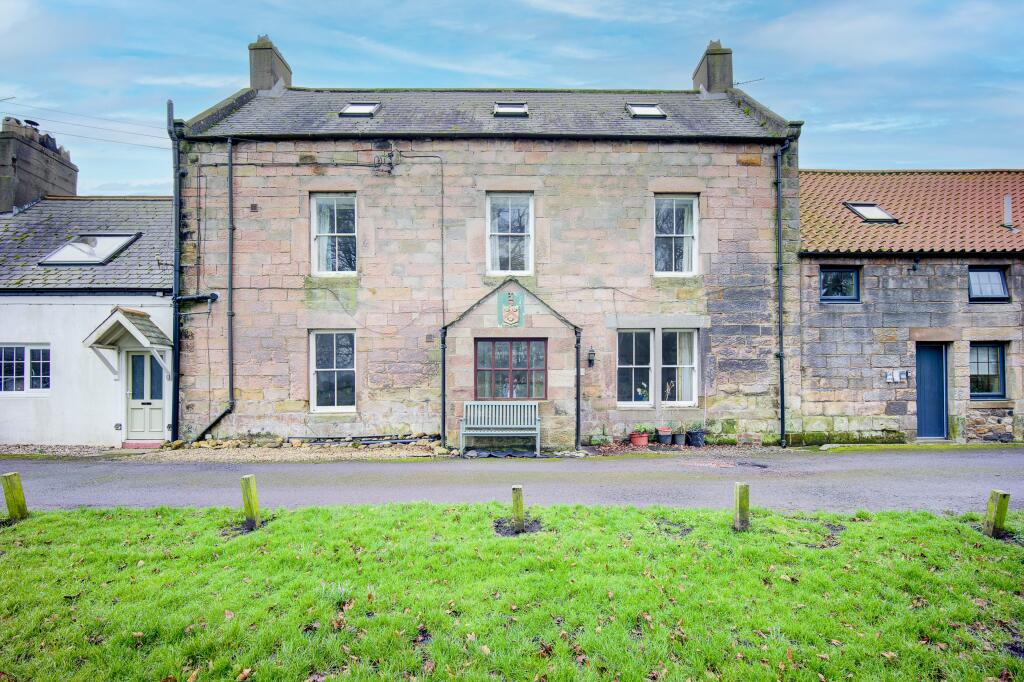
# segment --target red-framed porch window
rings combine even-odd
[[[475,339],[475,398],[481,400],[546,399],[547,377],[547,339]]]

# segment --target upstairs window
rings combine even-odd
[[[696,267],[697,213],[697,198],[681,196],[657,196],[655,202],[655,274],[690,275],[695,273]]]
[[[50,388],[51,375],[50,350],[48,346],[2,345],[0,349],[0,393],[16,393],[46,390]]]
[[[339,116],[344,117],[373,117],[379,110],[381,106],[380,102],[353,102],[348,104],[339,112]]]
[[[311,334],[311,403],[313,411],[353,411],[355,407],[355,333],[346,331],[316,331]]]
[[[969,270],[969,301],[974,302],[1006,302],[1010,301],[1006,278],[1006,270],[1002,267],[977,267],[971,266]]]
[[[859,267],[821,266],[819,275],[820,295],[820,301],[828,303],[855,303],[860,301],[859,283],[860,285]]]
[[[866,222],[898,222],[898,220],[877,204],[873,203],[849,202],[845,202],[845,205],[853,212]]]
[[[488,231],[487,250],[488,266],[488,275],[527,275],[532,273],[533,261],[533,194],[518,194],[491,194],[487,195]]]
[[[108,234],[80,235],[63,245],[40,261],[39,265],[103,265],[109,262],[133,242],[140,237],[141,233],[132,234]]]
[[[970,343],[970,396],[972,400],[1002,399],[1006,398],[1005,377],[1005,343]]]
[[[662,119],[667,117],[666,113],[663,111],[657,103],[626,103],[626,109],[632,118],[649,118]]]
[[[493,115],[496,117],[529,117],[528,104],[525,102],[497,102],[494,104]]]
[[[312,199],[313,269],[315,275],[346,275],[355,274],[357,262],[356,217],[356,200],[354,194],[337,194],[333,195],[315,195]]]

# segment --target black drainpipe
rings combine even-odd
[[[181,178],[179,142],[174,125],[173,101],[167,100],[167,131],[172,144],[173,172],[172,191],[173,195],[172,206],[173,214],[172,221],[174,236],[172,295],[172,351],[171,424],[171,441],[179,439],[180,337],[180,223],[181,205],[180,188]]]
[[[581,371],[580,367],[581,355],[581,330],[577,328],[575,330],[575,357],[576,361],[575,384],[575,448],[578,452],[581,448]]]
[[[776,221],[777,261],[776,265],[777,281],[778,313],[778,343],[779,375],[780,407],[780,445],[783,449],[787,446],[786,435],[785,390],[784,312],[783,261],[783,225],[782,212],[783,208],[782,191],[782,156],[791,146],[791,138],[786,138],[775,153]]]
[[[227,324],[226,335],[227,346],[228,394],[228,402],[227,407],[196,435],[195,440],[200,439],[215,426],[226,416],[233,412],[236,404],[234,396],[234,363],[233,324],[234,313],[233,298],[233,261],[235,225],[234,218],[233,165],[234,141],[229,136],[226,140],[227,146],[227,202],[228,224],[227,261],[227,283],[226,287],[227,305],[226,320]]]
[[[441,359],[440,363],[441,381],[441,425],[440,436],[442,445],[447,447],[446,430],[446,371],[447,331],[446,327],[440,328],[440,339]]]

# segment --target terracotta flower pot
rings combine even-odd
[[[644,432],[632,432],[629,434],[630,444],[634,446],[647,446],[649,443],[648,433]]]

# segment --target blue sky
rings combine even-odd
[[[1024,167],[1024,2],[966,0],[962,2],[849,0],[828,3],[750,0],[683,2],[627,0],[508,0],[499,3],[465,0],[303,2],[260,0],[242,3],[145,0],[0,0],[0,101],[0,113],[36,119],[68,148],[80,169],[79,193],[168,193],[170,185],[169,153],[160,149],[94,141],[86,137],[103,137],[167,148],[163,130],[166,99],[173,98],[179,117],[190,117],[247,84],[247,46],[260,32],[269,34],[292,66],[295,85],[339,87],[460,87],[515,86],[587,88],[690,88],[692,70],[710,38],[734,49],[735,78],[747,92],[787,118],[806,120],[800,154],[802,167],[893,168]]]

